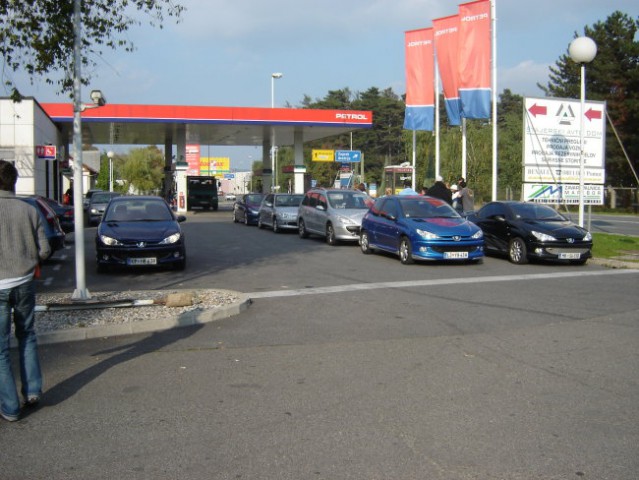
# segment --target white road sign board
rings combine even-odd
[[[579,170],[581,159],[580,137],[581,127],[580,121],[581,105],[579,100],[548,98],[525,98],[524,125],[524,181],[532,182],[579,183]],[[587,101],[583,112],[584,126],[584,165],[588,172],[583,182],[603,184],[605,180],[604,166],[605,152],[605,102]]]

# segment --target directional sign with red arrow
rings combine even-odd
[[[594,119],[601,119],[602,117],[602,111],[598,110],[594,110],[591,108],[586,111],[584,115],[591,121]]]
[[[537,103],[536,103],[530,107],[528,111],[535,117],[537,117],[537,115],[546,115],[547,113],[547,107],[545,106],[537,105]]]

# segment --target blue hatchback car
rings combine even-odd
[[[416,260],[435,260],[478,261],[484,257],[484,243],[482,230],[474,224],[461,217],[448,203],[437,198],[417,195],[387,196],[379,198],[363,218],[359,243],[363,253],[368,254],[375,250],[382,250],[397,255],[403,264],[412,264]]]

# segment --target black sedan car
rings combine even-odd
[[[98,272],[102,272],[113,266],[171,266],[179,270],[184,269],[186,261],[185,239],[179,223],[185,221],[186,217],[182,215],[176,216],[164,199],[153,196],[121,196],[112,199],[105,210],[103,218],[97,229],[96,238],[96,263]]]
[[[265,195],[260,193],[252,193],[239,196],[234,203],[233,212],[233,219],[234,223],[241,222],[247,225],[255,225],[258,223],[258,219],[260,207]]]
[[[486,253],[506,254],[512,263],[523,264],[534,259],[566,262],[582,265],[591,257],[592,237],[588,231],[576,225],[548,205],[513,201],[499,201],[486,204],[478,211],[468,216],[469,220],[483,229]]]

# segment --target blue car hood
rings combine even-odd
[[[175,221],[148,221],[146,222],[102,222],[98,229],[98,235],[105,235],[123,241],[144,241],[148,242],[159,241],[169,236],[181,231],[181,230]]]
[[[479,231],[479,227],[465,219],[452,217],[454,218],[415,218],[405,219],[405,221],[412,229],[423,229],[438,235],[441,236],[447,236],[454,235],[469,236],[474,234]]]

